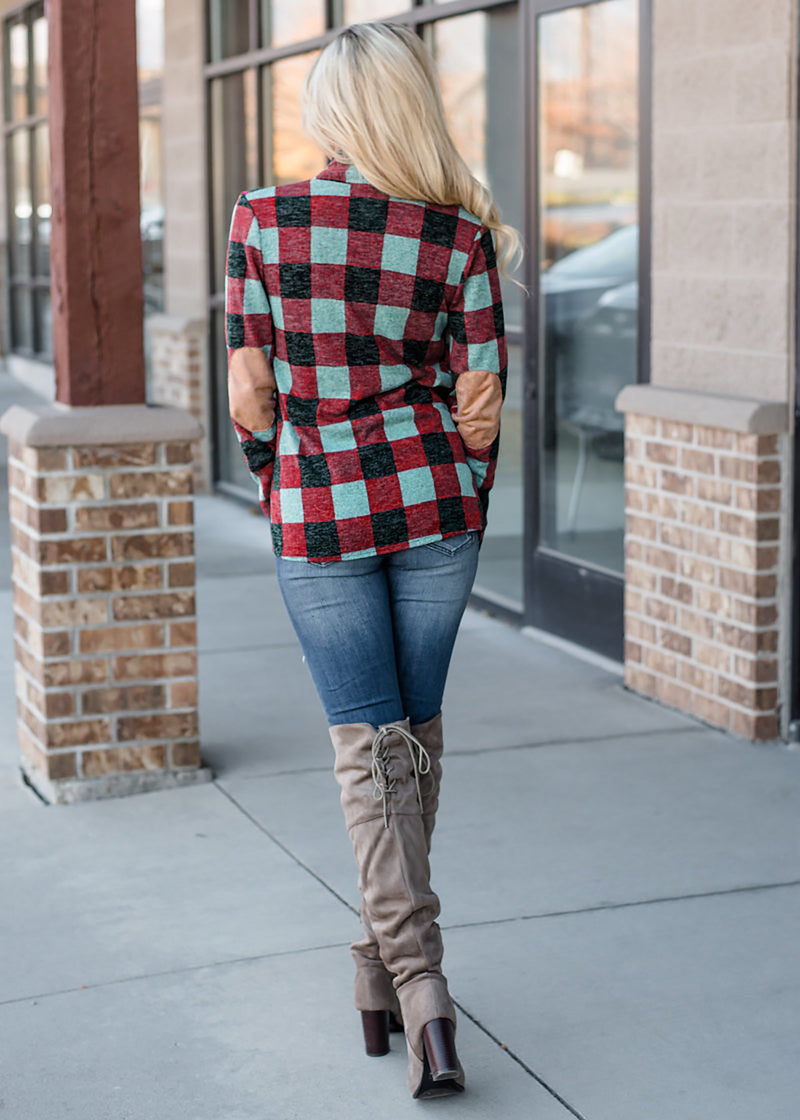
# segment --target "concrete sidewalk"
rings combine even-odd
[[[798,1113],[800,858],[800,754],[779,746],[750,746],[624,692],[618,676],[552,649],[478,613],[468,612],[459,638],[445,705],[447,743],[442,802],[433,851],[434,881],[441,895],[447,974],[460,1009],[459,1048],[469,1081],[465,1096],[420,1104],[407,1098],[403,1038],[383,1060],[365,1058],[351,1001],[352,967],[347,946],[357,929],[356,869],[341,816],[326,727],[278,594],[264,519],[218,497],[197,500],[201,666],[201,726],[205,758],[217,775],[211,784],[103,802],[46,808],[19,780],[16,758],[7,553],[2,551],[0,737],[0,1110],[11,1120],[277,1120],[397,1118],[424,1112],[502,1120],[787,1120]]]

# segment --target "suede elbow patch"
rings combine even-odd
[[[462,439],[467,448],[478,450],[489,446],[497,436],[500,424],[500,414],[502,406],[502,389],[499,377],[495,373],[485,370],[476,370],[463,372],[456,380],[455,386],[457,410],[454,416]]]
[[[266,430],[271,427],[275,415],[274,396],[276,384],[271,364],[264,351],[253,347],[245,347],[235,350],[230,356],[228,370],[229,411],[232,418],[248,431]]]

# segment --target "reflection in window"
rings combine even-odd
[[[51,360],[53,356],[52,335],[52,318],[51,299],[49,290],[45,289],[36,292],[36,330],[37,334],[35,350],[44,358]]]
[[[49,272],[51,220],[52,214],[50,183],[49,137],[49,129],[47,123],[34,128],[35,166],[36,179],[34,203],[35,207],[34,219],[36,251],[35,274],[39,276],[47,276]]]
[[[441,20],[432,25],[428,35],[435,56],[448,123],[457,148],[474,175],[489,186],[507,222],[520,230],[523,216],[521,86],[518,8],[507,7]],[[482,548],[475,589],[514,606],[523,603],[523,359],[521,341],[523,293],[509,281],[502,281],[506,323],[511,330],[507,394],[503,411],[500,458],[490,504],[488,527]]]
[[[264,29],[263,37],[265,43],[277,47],[300,42],[323,34],[325,30],[325,0],[263,0],[262,17]]]
[[[252,501],[256,498],[252,477],[249,472],[234,429],[228,418],[227,377],[227,356],[224,309],[219,308],[211,312],[212,356],[216,373],[214,380],[214,391],[216,395],[216,411],[220,421],[217,425],[215,433],[217,469],[222,479],[230,485],[236,487]]]
[[[12,301],[11,347],[45,357],[52,357],[52,319],[49,284],[52,211],[48,125],[48,26],[42,3],[32,4],[5,26],[7,115],[14,120],[27,119],[8,135],[8,189],[11,217],[9,233],[9,264],[16,289]],[[143,246],[145,281],[145,310],[163,310],[163,197],[161,147],[161,109],[164,54],[164,0],[136,0],[137,47],[140,112],[140,150]]]
[[[32,267],[32,244],[33,212],[30,167],[30,133],[26,128],[13,133],[11,141],[11,176],[10,191],[12,207],[12,225],[10,241],[12,276],[30,275]]]
[[[488,13],[476,13],[437,22],[432,28],[432,43],[447,121],[456,146],[474,176],[489,186],[505,221],[519,230],[523,225],[521,84],[517,9],[504,8]],[[509,325],[522,328],[523,294],[516,285],[503,281],[503,292],[506,320]]]
[[[212,62],[245,53],[257,44],[251,42],[250,0],[209,0],[209,22],[208,27],[209,57]]]
[[[305,76],[317,54],[306,54],[276,61],[271,67],[272,121],[272,156],[273,174],[271,182],[277,184],[289,183],[310,178],[317,174],[325,165],[324,155],[317,146],[303,134],[301,126],[301,91]]]
[[[7,27],[7,81],[6,114],[8,119],[18,120],[29,116],[29,92],[28,88],[29,66],[29,35],[27,22],[21,19]]]
[[[33,21],[32,28],[33,54],[34,108],[34,114],[43,115],[48,112],[48,25],[44,13]]]
[[[26,352],[33,352],[33,323],[32,304],[33,294],[30,288],[24,287],[11,287],[11,325],[13,344],[15,349]]]
[[[164,67],[164,0],[136,0],[137,49],[138,81],[144,83],[162,76]]]
[[[140,230],[142,243],[145,314],[162,310],[164,305],[163,277],[164,267],[164,217],[161,150],[162,144],[162,131],[160,111],[151,109],[140,112],[139,122],[140,174]]]
[[[622,573],[624,557],[623,418],[613,406],[620,389],[637,379],[638,302],[638,5],[636,0],[604,0],[586,7],[548,14],[539,18],[541,241],[539,245],[542,299],[541,347],[542,391],[540,395],[541,512],[540,541],[544,547],[608,571]]]
[[[356,22],[380,20],[408,10],[412,5],[409,0],[344,0],[344,25]]]
[[[484,183],[488,183],[486,159],[487,124],[486,46],[487,15],[482,11],[434,24],[434,51],[442,96],[447,114],[449,127],[456,147],[474,176]]]
[[[233,208],[239,194],[258,185],[258,167],[256,101],[256,71],[249,70],[214,80],[211,84],[211,156],[212,234],[213,268],[217,287],[222,289],[227,242]]]
[[[542,184],[544,194],[543,261],[544,267],[576,249],[591,245],[621,226],[636,221],[638,190],[637,168],[638,138],[638,6],[630,0],[608,0],[588,7],[547,15],[539,20],[542,85],[541,138]]]
[[[49,248],[51,221],[47,111],[47,27],[42,2],[29,5],[4,25],[5,92],[6,117],[10,124],[5,140],[8,217],[8,269],[10,281],[10,348],[29,354],[46,354],[50,348],[49,340],[44,340],[39,313],[44,313],[43,295],[49,282]]]
[[[164,199],[162,145],[162,119],[164,52],[164,0],[136,0],[138,82],[139,88],[140,213],[145,316],[162,311],[164,307]],[[149,332],[145,327],[145,355],[149,370],[151,354]]]

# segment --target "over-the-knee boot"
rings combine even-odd
[[[378,941],[381,959],[394,976],[394,987],[401,1006],[409,1052],[409,1089],[416,1096],[424,1087],[432,1092],[457,1090],[463,1087],[463,1072],[458,1065],[454,1076],[436,1085],[426,1084],[426,1054],[422,1036],[427,1023],[442,1019],[455,1026],[455,1013],[441,969],[442,945],[438,924],[439,902],[430,886],[426,831],[422,810],[421,781],[430,764],[424,747],[411,735],[408,720],[376,729],[368,724],[336,725],[329,730],[336,750],[335,772],[342,789],[342,803],[360,871],[363,898],[367,916]]]
[[[355,991],[355,1005],[358,1010],[367,1011],[389,1010],[396,1019],[400,1016],[399,1004],[393,988],[393,977],[381,960],[377,939],[362,904],[361,915],[364,936],[352,944],[351,950],[356,966]],[[431,840],[435,825],[441,779],[443,747],[442,712],[422,724],[411,724],[411,734],[424,746],[431,766],[427,774],[421,775],[420,782],[423,822],[428,856],[431,850]]]

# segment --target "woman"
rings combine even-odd
[[[390,1024],[406,1031],[410,1089],[415,1098],[462,1091],[464,1079],[454,1045],[455,1014],[443,972],[438,898],[430,888],[428,856],[437,807],[442,755],[441,701],[455,637],[473,582],[496,460],[507,361],[493,235],[505,264],[519,247],[516,233],[502,223],[488,192],[472,178],[448,136],[432,60],[417,35],[399,25],[373,23],[350,26],[323,51],[305,81],[303,127],[332,160],[327,168],[310,181],[244,193],[234,210],[228,258],[227,305],[230,411],[250,469],[259,481],[261,506],[270,518],[281,590],[328,719],[343,807],[361,876],[363,938],[354,944],[356,1008],[361,1011],[368,1054],[386,1054]]]

